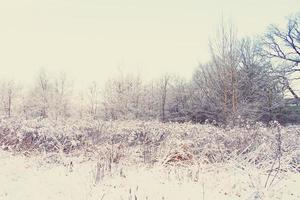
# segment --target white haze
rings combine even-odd
[[[198,63],[207,61],[209,54],[208,41],[215,33],[216,29],[222,18],[231,21],[237,27],[239,36],[252,36],[263,33],[270,23],[284,24],[285,17],[297,11],[300,6],[299,0],[281,0],[275,1],[267,0],[263,1],[257,0],[237,1],[239,0],[221,1],[213,0],[209,1],[197,0],[184,1],[158,0],[149,1],[127,0],[103,0],[99,1],[93,0],[88,1],[78,0],[12,0],[0,2],[0,78],[12,79],[31,84],[39,70],[43,68],[52,73],[66,72],[70,78],[81,85],[85,85],[94,80],[102,84],[110,77],[114,76],[120,71],[127,73],[139,73],[145,80],[157,77],[163,73],[172,73],[189,78]]]

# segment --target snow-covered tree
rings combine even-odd
[[[3,81],[1,84],[0,95],[1,93],[1,109],[4,115],[8,117],[11,117],[12,115],[16,115],[19,110],[19,102],[21,95],[21,87],[13,80],[9,80],[11,81]]]

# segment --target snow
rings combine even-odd
[[[97,174],[97,160],[91,160],[86,161],[80,157],[68,157],[61,155],[61,163],[48,163],[49,155],[38,155],[27,157],[23,155],[0,151],[0,199],[7,200],[99,200],[146,199],[187,200],[244,199],[272,199],[295,200],[300,199],[300,177],[299,173],[291,172],[281,172],[270,187],[265,188],[264,185],[268,174],[263,170],[250,165],[242,165],[238,162],[232,161],[227,163],[217,164],[218,163],[186,167],[175,167],[158,165],[150,166],[137,164],[128,166],[122,165],[113,166],[112,171],[100,171],[101,175],[96,180]]]

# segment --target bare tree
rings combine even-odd
[[[94,80],[88,89],[88,93],[89,109],[89,114],[94,118],[96,118],[98,116],[99,104],[100,93],[100,89],[97,83]]]
[[[273,119],[273,115],[276,110],[280,107],[280,103],[282,99],[282,90],[279,86],[279,82],[277,75],[273,73],[273,68],[271,63],[267,57],[261,55],[262,49],[260,44],[256,41],[255,41],[248,38],[241,40],[239,47],[240,51],[240,65],[239,69],[240,79],[238,83],[239,87],[239,100],[242,105],[239,110],[239,114],[244,117],[250,119],[257,121],[258,120],[269,121]]]
[[[165,109],[166,105],[167,95],[170,82],[170,75],[166,74],[160,79],[158,83],[159,87],[159,91],[160,103],[161,101],[160,106],[161,119],[164,123],[166,119],[166,117]]]
[[[192,91],[190,86],[190,82],[189,82],[184,79],[179,77],[175,77],[173,78],[172,79],[172,84],[170,84],[169,90],[168,95],[169,93],[169,102],[166,108],[170,116],[168,117],[173,121],[180,121],[182,122],[187,121],[191,118],[189,116],[191,108],[190,107],[191,99],[192,95]]]
[[[212,115],[220,121],[225,121],[237,114],[238,104],[238,85],[239,75],[238,71],[240,59],[238,49],[238,41],[234,29],[232,25],[226,26],[222,23],[216,37],[213,42],[210,42],[210,45],[212,61],[204,65],[200,65],[194,75],[194,82],[200,92],[199,94],[204,96],[206,98],[202,98],[202,109],[200,109],[201,115]]]
[[[77,98],[75,98],[79,101],[77,101],[78,109],[77,109],[80,120],[81,119],[84,117],[85,109],[85,105],[86,107],[85,102],[85,96],[83,91],[80,91]]]
[[[143,85],[139,75],[135,76],[125,75],[121,74],[118,78],[114,79],[110,79],[106,84],[103,91],[103,98],[102,107],[105,114],[105,118],[114,119],[133,119],[140,118],[142,114],[142,103]]]
[[[288,18],[287,27],[284,29],[279,28],[278,26],[272,25],[269,27],[268,31],[263,39],[264,50],[265,48],[264,54],[275,61],[280,61],[279,66],[280,66],[279,73],[279,77],[282,78],[282,83],[290,92],[294,97],[294,98],[299,99],[299,97],[291,86],[290,84],[290,80],[289,76],[295,72],[300,71],[299,65],[300,61],[300,14],[295,15],[295,16]]]
[[[258,42],[255,42],[249,39],[238,40],[232,25],[228,26],[222,25],[216,39],[210,43],[212,61],[199,67],[195,72],[193,78],[194,91],[192,97],[192,103],[191,107],[193,112],[193,118],[197,121],[203,121],[207,119],[214,119],[223,122],[233,122],[239,116],[246,118],[257,120],[261,120],[264,118],[268,121],[273,118],[275,110],[279,108],[282,97],[282,91],[278,84],[278,77],[272,72],[272,65],[268,58],[262,56],[262,50]]]
[[[53,94],[53,85],[50,79],[50,77],[45,70],[42,69],[39,73],[37,77],[36,82],[33,88],[27,94],[25,98],[26,102],[23,109],[26,112],[24,113],[26,116],[47,118],[51,116],[51,112],[50,114]]]
[[[69,111],[70,109],[70,102],[69,97],[71,96],[72,92],[72,86],[71,82],[69,82],[65,73],[63,72],[61,72],[58,77],[56,77],[54,81],[54,85],[53,103],[52,107],[53,107],[54,116],[57,120],[58,117],[64,117],[64,118],[70,115]]]
[[[47,74],[43,69],[39,74],[38,76],[37,91],[39,93],[41,100],[41,106],[40,115],[44,118],[48,117],[49,113],[48,112],[50,100],[50,95],[51,85],[50,80]]]
[[[158,92],[159,92],[157,86],[156,82],[153,80],[143,86],[143,89],[141,99],[143,102],[143,104],[141,108],[142,109],[141,114],[142,119],[157,119],[160,115],[160,110]]]
[[[11,117],[12,116],[13,108],[17,106],[15,101],[19,93],[21,88],[16,84],[14,80],[9,80],[11,81],[5,81],[2,83],[1,92],[1,96],[3,108],[4,112],[7,117]]]

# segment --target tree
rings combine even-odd
[[[172,84],[170,84],[169,90],[168,95],[169,93],[169,101],[166,109],[168,110],[170,120],[175,121],[181,121],[179,122],[189,121],[190,119],[191,108],[190,108],[192,89],[191,91],[190,83],[184,79],[179,77],[174,77],[172,80]]]
[[[156,81],[153,80],[148,83],[144,84],[142,93],[141,98],[141,100],[143,103],[141,107],[141,118],[147,120],[151,119],[149,120],[158,119],[160,116],[160,105],[159,94],[158,85]]]
[[[138,119],[142,114],[142,97],[143,91],[142,82],[139,75],[135,76],[125,75],[121,74],[118,78],[114,79],[110,79],[110,80],[106,82],[103,92],[103,99],[102,106],[104,115],[106,119]]]
[[[246,39],[238,40],[232,25],[227,27],[222,25],[217,38],[214,42],[210,44],[211,50],[211,61],[205,64],[200,65],[193,75],[193,84],[194,91],[192,97],[192,102],[193,120],[202,122],[208,119],[225,123],[230,122],[234,123],[236,118],[240,116],[247,119],[268,121],[276,118],[277,112],[281,105],[282,99],[282,90],[279,86],[279,81],[277,75],[272,72],[273,67],[268,58],[262,56],[262,50],[259,43],[248,38]]]
[[[203,115],[195,118],[204,118],[208,115],[217,120],[225,122],[233,118],[237,115],[238,105],[238,85],[239,75],[238,71],[240,59],[238,49],[238,41],[233,26],[226,26],[222,24],[214,42],[210,42],[211,60],[208,64],[200,65],[194,74],[193,79],[198,91],[197,94],[205,97],[201,99],[202,103],[201,107],[197,109],[198,111],[197,115]]]
[[[240,65],[239,69],[240,79],[238,83],[239,87],[239,101],[241,105],[239,111],[239,113],[242,117],[256,121],[267,121],[274,120],[275,111],[281,106],[280,104],[282,100],[282,90],[279,86],[278,77],[273,72],[273,67],[270,61],[266,57],[262,56],[262,49],[259,42],[247,38],[242,40],[241,41],[239,46],[240,54]]]
[[[36,88],[36,91],[39,96],[41,105],[40,106],[40,116],[44,118],[48,117],[49,115],[48,110],[49,112],[51,92],[52,86],[50,82],[50,80],[47,74],[44,70],[40,71],[40,72],[38,76],[38,80]]]
[[[51,108],[54,110],[52,111],[55,119],[58,119],[58,117],[61,117],[65,118],[69,116],[70,116],[70,103],[71,103],[69,98],[72,94],[72,84],[69,82],[65,73],[61,72],[58,77],[54,78],[53,91],[52,103]]]
[[[100,89],[97,83],[94,80],[88,89],[88,96],[89,106],[88,113],[89,113],[91,117],[96,118],[98,117],[99,103],[100,99]]]
[[[2,82],[1,91],[1,99],[3,107],[3,110],[5,114],[7,117],[11,117],[13,113],[13,110],[16,110],[17,104],[16,99],[18,98],[20,91],[21,88],[12,80],[8,81],[6,81]]]
[[[278,76],[282,79],[281,83],[286,87],[294,97],[294,98],[299,99],[299,97],[291,86],[290,83],[290,75],[300,71],[299,65],[300,61],[300,14],[288,18],[286,29],[282,29],[277,26],[273,25],[270,26],[267,33],[265,35],[262,42],[264,46],[264,54],[276,62],[280,61],[278,64],[280,68],[278,71]]]
[[[28,117],[39,117],[46,118],[51,117],[51,108],[53,96],[53,89],[54,87],[49,75],[48,74],[44,69],[41,69],[37,77],[34,87],[27,93],[26,98],[26,102],[23,109],[25,112],[24,114]]]
[[[159,92],[160,106],[160,116],[162,121],[165,122],[166,118],[165,108],[166,106],[167,95],[170,82],[170,75],[166,74],[167,75],[162,76],[158,83]]]

